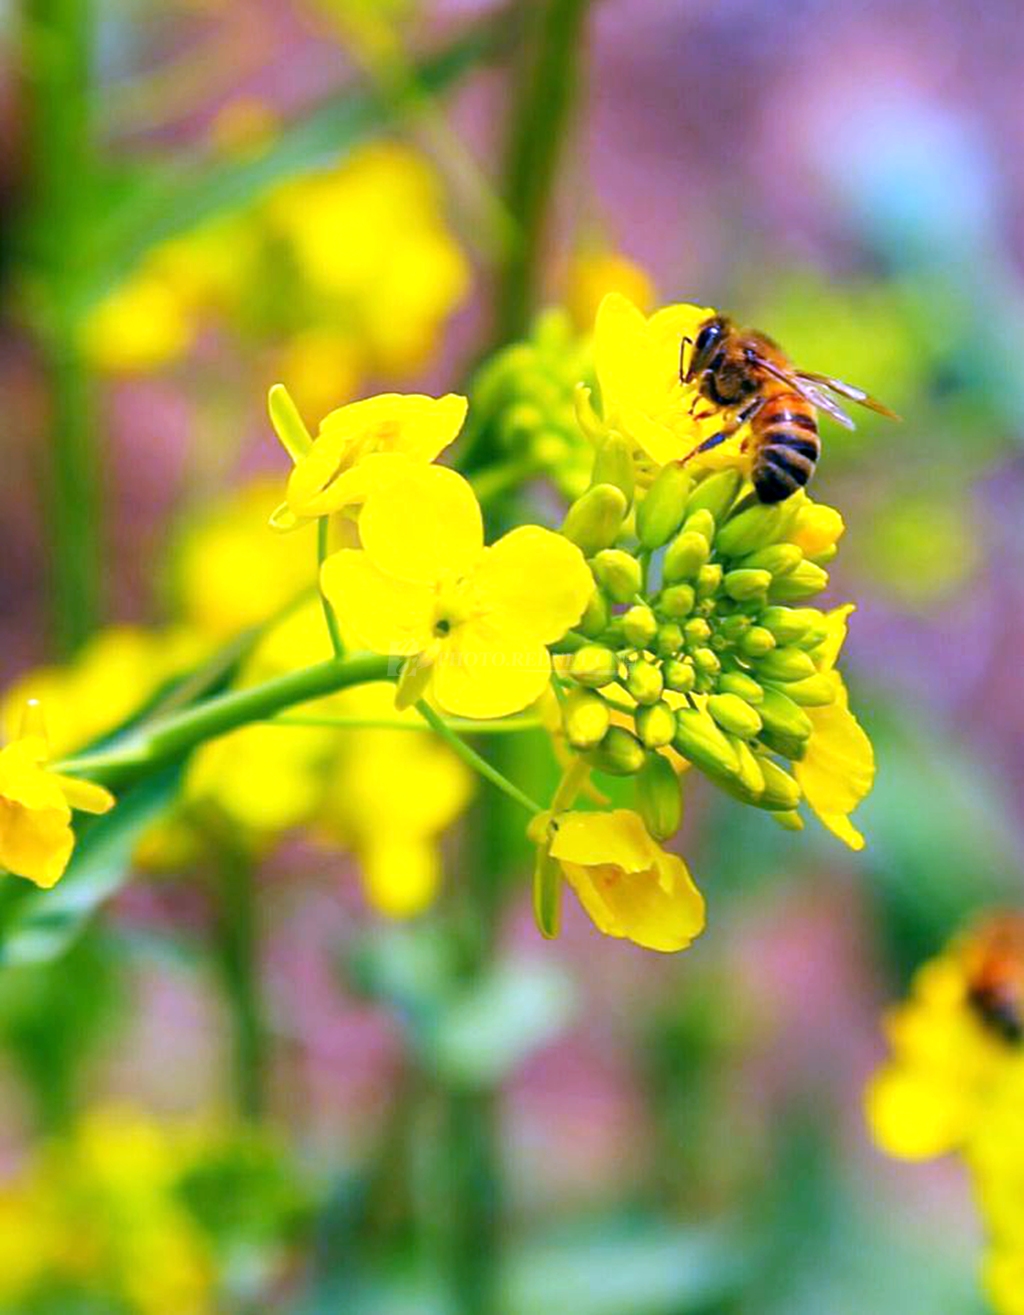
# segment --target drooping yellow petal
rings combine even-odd
[[[481,719],[492,719],[520,711],[535,701],[547,687],[550,674],[550,656],[545,646],[514,631],[501,631],[484,621],[465,623],[457,627],[443,644],[436,660],[432,688],[437,705],[451,714]]]
[[[70,823],[70,811],[61,798],[61,807],[28,807],[11,801],[6,797],[0,797],[0,868],[31,881],[43,888],[51,888],[62,876],[72,853],[74,838]]]
[[[113,795],[102,786],[91,781],[65,775],[56,775],[54,778],[66,800],[73,810],[94,814],[102,814],[108,812],[114,805],[116,801]]]
[[[510,532],[485,551],[475,578],[488,607],[492,610],[496,623],[503,628],[514,626],[544,643],[555,643],[580,619],[594,590],[593,577],[579,548],[561,535],[537,526],[524,526]]]
[[[455,471],[437,466],[408,467],[396,478],[368,498],[359,519],[360,538],[369,557],[381,570],[400,580],[433,584],[446,575],[460,575],[474,566],[483,549],[483,524],[479,505],[469,483]]]
[[[825,617],[827,632],[822,642],[815,647],[812,655],[820,671],[828,671],[835,667],[847,637],[849,617],[856,611],[856,604],[847,604],[836,608],[827,613]]]
[[[874,780],[875,764],[873,748],[868,737],[849,709],[846,690],[838,674],[833,673],[837,684],[837,698],[827,707],[805,709],[814,726],[804,758],[794,764],[794,773],[808,804],[826,827],[853,849],[858,850],[864,846],[863,836],[848,822],[849,815],[869,793]]]
[[[68,806],[55,776],[40,766],[45,754],[45,743],[33,737],[17,740],[0,750],[0,797],[29,810],[52,809],[69,814]]]
[[[379,569],[364,550],[344,549],[326,558],[321,571],[321,588],[326,598],[344,622],[346,632],[355,636],[372,651],[384,654],[409,655],[424,650],[433,639],[434,594],[428,585],[399,580]]]
[[[557,858],[585,866],[611,863],[628,871],[642,871],[650,865],[653,841],[647,832],[639,815],[629,810],[620,809],[608,812],[569,812],[558,819],[557,832],[551,844],[551,853]]]

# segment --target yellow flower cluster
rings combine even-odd
[[[1024,1299],[1024,916],[999,915],[972,929],[917,971],[908,1000],[887,1013],[884,1026],[893,1056],[873,1079],[866,1093],[867,1118],[875,1140],[889,1155],[908,1160],[923,1160],[951,1153],[962,1156],[970,1171],[988,1235],[985,1281],[992,1304],[1003,1315],[1023,1315]]]
[[[98,369],[117,374],[154,371],[183,357],[208,321],[226,322],[245,340],[274,344],[273,372],[286,374],[302,403],[317,410],[354,393],[368,375],[406,375],[433,355],[442,324],[465,298],[469,284],[468,263],[445,220],[439,182],[429,164],[411,148],[395,143],[378,143],[361,148],[335,167],[285,181],[242,214],[213,222],[194,233],[156,247],[134,273],[91,312],[84,327],[85,345]]]

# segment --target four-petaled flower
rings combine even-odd
[[[551,667],[547,645],[557,642],[580,619],[593,591],[593,580],[580,549],[559,534],[533,525],[514,529],[491,547],[485,547],[481,510],[468,482],[451,469],[408,464],[383,487],[370,493],[359,518],[361,549],[343,549],[327,559],[322,570],[322,590],[356,635],[373,651],[414,658],[420,672],[430,671],[434,700],[447,712],[477,718],[496,718],[518,711],[536,700],[547,686]]]

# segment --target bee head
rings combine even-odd
[[[693,343],[693,347],[688,364],[682,375],[682,382],[690,383],[709,367],[728,331],[728,323],[724,317],[716,316],[705,321],[701,326]]]

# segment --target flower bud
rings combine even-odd
[[[742,564],[745,568],[767,570],[774,576],[785,575],[796,569],[804,559],[802,552],[796,545],[789,543],[775,543],[761,549],[743,559]]]
[[[836,699],[836,684],[829,674],[817,673],[804,679],[786,684],[784,692],[797,704],[802,707],[822,707],[831,705]]]
[[[613,544],[620,531],[628,509],[628,504],[625,494],[612,484],[603,483],[592,486],[570,506],[561,528],[562,534],[576,544],[587,557],[591,557],[600,550]]]
[[[599,688],[618,679],[618,659],[613,651],[601,645],[595,644],[585,644],[572,655],[569,668],[570,675],[578,683],[589,688]]]
[[[817,673],[813,659],[803,649],[794,646],[778,647],[756,662],[756,673],[758,677],[768,681],[778,681],[782,682],[802,680]]]
[[[646,648],[652,643],[658,628],[657,619],[649,606],[645,604],[636,604],[621,616],[621,620],[624,637],[631,646],[640,649]]]
[[[724,520],[726,511],[732,506],[741,484],[741,477],[738,471],[728,468],[708,476],[699,483],[691,494],[689,505],[692,510],[706,509],[710,511],[716,522]]]
[[[575,387],[573,395],[573,407],[577,424],[582,433],[596,445],[603,441],[608,432],[607,428],[593,406],[591,389],[580,381]]]
[[[776,646],[775,636],[768,629],[759,625],[753,625],[739,641],[740,651],[748,658],[761,658]]]
[[[681,783],[670,762],[661,754],[651,753],[647,757],[643,767],[636,777],[636,799],[638,810],[650,835],[659,842],[664,842],[674,835],[681,825],[683,812]],[[651,713],[657,709],[647,709]]]
[[[827,587],[829,577],[826,571],[812,562],[805,560],[791,572],[774,580],[769,593],[770,600],[775,603],[799,601],[816,595]]]
[[[723,577],[723,586],[727,594],[736,601],[742,602],[752,600],[765,595],[772,582],[772,575],[766,570],[739,568],[730,571]]]
[[[635,716],[636,733],[647,749],[655,749],[669,745],[672,741],[675,733],[675,715],[673,709],[662,700],[639,709]]]
[[[702,645],[706,644],[712,633],[711,627],[705,617],[691,617],[682,628],[685,639],[688,645]]]
[[[760,704],[763,700],[764,692],[760,683],[744,672],[736,671],[729,671],[722,674],[718,683],[719,690],[723,693],[733,694],[751,704]]]
[[[645,498],[638,503],[636,517],[637,534],[642,547],[649,551],[661,548],[678,530],[685,514],[691,481],[689,473],[680,462],[670,462],[662,468],[651,485]]]
[[[598,584],[614,603],[626,603],[632,601],[642,586],[642,570],[639,562],[627,552],[621,549],[607,548],[597,553],[591,561],[591,569]]]
[[[772,820],[785,830],[793,832],[798,832],[804,830],[804,821],[799,812],[795,811],[772,811],[768,814]]]
[[[586,750],[594,748],[602,740],[610,725],[610,710],[608,705],[599,695],[588,689],[575,689],[568,692],[563,705],[563,721],[567,740],[575,749]]]
[[[729,642],[733,643],[737,642],[750,631],[753,623],[750,617],[742,613],[735,613],[721,619],[716,630]]]
[[[729,557],[742,557],[776,541],[783,514],[781,506],[756,503],[734,515],[719,529],[716,539],[716,548]]]
[[[658,601],[658,610],[666,617],[675,620],[682,620],[689,616],[695,604],[695,592],[691,585],[683,584],[673,584],[661,592]]]
[[[626,688],[639,704],[653,704],[660,698],[664,687],[663,675],[660,668],[647,660],[641,660],[631,664],[626,681]]]
[[[762,729],[762,721],[757,711],[748,703],[736,694],[728,693],[718,693],[709,697],[707,707],[710,714],[722,729],[744,739],[754,738]]]
[[[770,758],[762,757],[760,763],[764,779],[764,789],[760,801],[761,807],[774,811],[790,812],[797,806],[801,797],[801,790],[795,779]]]
[[[684,642],[683,630],[676,622],[668,622],[659,625],[654,642],[654,650],[659,656],[670,657],[676,654],[682,649]]]
[[[705,508],[690,511],[682,527],[682,533],[695,533],[701,535],[710,545],[714,542],[716,530],[716,523],[713,514]]]
[[[576,629],[589,638],[595,638],[601,635],[607,627],[611,618],[611,614],[608,600],[600,590],[595,590],[592,594],[583,615],[577,625]]]
[[[693,764],[714,777],[734,777],[738,772],[738,762],[735,750],[707,711],[691,708],[683,708],[676,711],[676,727],[673,742],[675,748]]]
[[[533,907],[536,924],[542,936],[548,939],[556,938],[559,932],[560,920],[561,870],[558,861],[551,856],[545,843],[537,849],[533,880]]]
[[[601,742],[588,756],[588,760],[596,770],[613,775],[633,775],[641,769],[647,756],[639,740],[629,731],[622,726],[612,726],[606,733]]]
[[[694,689],[696,681],[696,672],[691,662],[680,658],[668,660],[663,665],[663,677],[667,688],[680,693],[689,693]]]
[[[742,738],[731,736],[730,741],[736,753],[739,767],[739,780],[753,803],[759,803],[764,792],[765,784],[763,769],[763,757],[756,754]]]
[[[814,503],[807,499],[801,505],[787,536],[809,557],[817,556],[835,545],[843,533],[845,528],[841,514],[835,509],[826,505]]]
[[[717,675],[721,668],[721,662],[714,650],[708,647],[700,647],[693,652],[692,656],[695,667],[698,673],[708,676]]]
[[[780,606],[772,606],[765,609],[760,616],[760,623],[772,632],[779,644],[791,644],[800,642],[812,624],[820,614],[814,609],[809,608],[797,609]]]
[[[721,587],[723,576],[723,567],[718,563],[708,563],[699,570],[696,583],[696,594],[699,602],[713,597]]]
[[[759,712],[765,728],[769,732],[799,741],[805,741],[810,737],[813,727],[812,722],[805,712],[784,693],[772,686],[766,686],[764,690],[764,698],[759,707]]]
[[[611,430],[596,452],[591,480],[591,485],[609,484],[619,489],[624,495],[628,504],[632,503],[634,492],[634,467],[631,444],[620,434]]]
[[[664,580],[669,584],[695,579],[699,571],[709,559],[711,550],[708,540],[702,535],[692,530],[684,530],[673,539],[666,550],[663,565]]]

